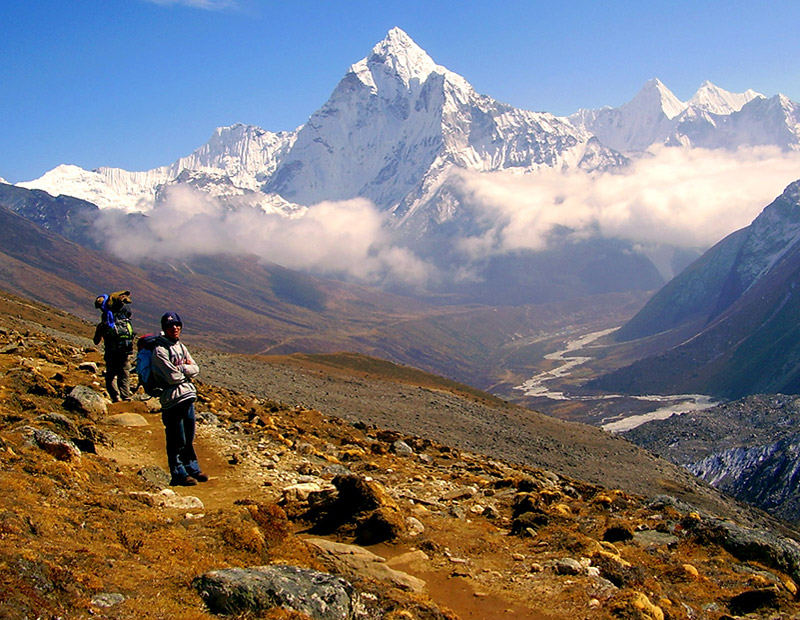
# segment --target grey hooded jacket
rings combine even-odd
[[[154,348],[152,360],[152,369],[164,387],[164,391],[160,397],[162,410],[166,410],[179,404],[196,400],[196,389],[191,380],[199,374],[199,368],[186,347],[179,340],[173,343],[164,337],[163,341],[171,343],[170,347],[158,346]]]

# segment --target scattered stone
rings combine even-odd
[[[214,414],[210,412],[202,412],[196,414],[196,421],[200,424],[214,425],[219,422],[219,418]]]
[[[412,456],[414,453],[413,449],[404,441],[398,440],[392,444],[392,448],[395,454],[399,456]]]
[[[39,447],[59,460],[66,461],[81,459],[81,452],[73,442],[48,429],[36,429],[33,435],[34,440]]]
[[[102,593],[92,597],[91,604],[96,607],[108,608],[123,602],[126,597],[119,593]]]
[[[346,467],[340,464],[331,464],[323,468],[321,472],[321,477],[327,479],[331,479],[338,475],[351,475],[354,473]]]
[[[286,503],[299,502],[304,502],[308,500],[309,496],[315,493],[336,491],[334,486],[330,485],[323,486],[316,482],[307,482],[287,486],[282,491],[282,502]]]
[[[194,579],[193,585],[213,614],[238,614],[262,612],[275,607],[282,607],[305,614],[316,620],[348,620],[353,617],[353,612],[357,602],[357,596],[351,584],[340,577],[318,571],[292,566],[260,566],[247,569],[232,568],[213,571]]]
[[[425,532],[425,527],[416,517],[410,516],[406,518],[406,532],[409,536],[416,537]]]
[[[477,494],[477,489],[472,486],[467,486],[449,492],[442,495],[441,499],[444,501],[455,501],[470,498]]]
[[[99,372],[97,364],[94,362],[83,362],[78,365],[78,369],[82,371],[87,371],[95,375]]]
[[[699,578],[699,572],[697,568],[690,564],[683,563],[681,568],[685,576],[690,579],[695,580]]]
[[[554,567],[556,573],[560,575],[578,575],[584,573],[584,568],[580,563],[580,562],[572,558],[563,558],[556,561]]]
[[[107,413],[107,407],[105,399],[97,392],[85,386],[79,385],[73,388],[65,399],[64,404],[65,408],[80,412],[95,420]]]
[[[130,497],[150,506],[159,507],[167,509],[190,510],[204,510],[204,503],[198,497],[192,496],[185,496],[177,495],[172,489],[164,489],[157,493],[145,492],[133,492],[129,493]]]

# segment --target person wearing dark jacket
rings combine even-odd
[[[178,313],[168,312],[161,317],[161,325],[163,332],[163,346],[156,346],[153,352],[152,369],[164,390],[160,397],[166,440],[166,449],[171,476],[171,485],[184,486],[191,486],[208,480],[208,476],[201,472],[193,445],[195,433],[195,414],[196,388],[191,380],[199,374],[199,368],[186,347],[180,340],[182,322]]]
[[[102,341],[104,345],[105,379],[106,390],[112,402],[127,401],[131,400],[130,378],[131,368],[130,357],[133,351],[133,342],[135,334],[130,321],[131,313],[127,304],[131,304],[130,291],[120,291],[110,295],[100,295],[95,302],[95,307],[101,310],[101,320],[96,327],[93,341],[96,346]]]

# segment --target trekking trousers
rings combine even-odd
[[[188,475],[200,474],[200,470],[193,444],[195,433],[195,405],[193,400],[181,402],[172,407],[162,411],[162,420],[165,428],[167,460],[172,478],[182,478]]]
[[[123,355],[106,355],[104,359],[106,367],[105,374],[105,381],[106,389],[112,402],[116,402],[121,399],[126,400],[130,400],[131,396],[130,385],[130,376],[131,366],[130,357],[127,353]]]

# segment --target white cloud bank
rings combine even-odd
[[[730,151],[663,147],[636,161],[624,173],[591,175],[578,171],[563,172],[551,169],[524,175],[501,172],[480,174],[458,170],[451,181],[459,198],[473,205],[486,230],[484,234],[462,240],[461,249],[473,258],[523,249],[543,249],[553,226],[566,226],[578,237],[596,235],[624,239],[644,245],[668,244],[686,248],[708,248],[731,232],[750,224],[762,209],[781,193],[788,184],[800,178],[800,153],[785,153],[773,148],[758,148]]]
[[[633,163],[624,173],[591,175],[578,171],[563,172],[549,169],[530,174],[453,172],[446,183],[472,217],[479,233],[451,241],[462,252],[463,262],[449,265],[450,277],[480,279],[480,260],[504,253],[545,248],[549,234],[556,226],[567,227],[576,239],[598,236],[626,240],[649,256],[658,257],[658,248],[665,245],[704,250],[735,230],[746,226],[791,182],[800,178],[800,153],[783,153],[769,147],[735,152],[662,148]],[[395,239],[385,215],[366,199],[322,202],[293,217],[266,213],[257,208],[226,208],[210,195],[182,184],[167,189],[166,199],[134,225],[120,213],[105,212],[100,227],[109,250],[128,260],[152,259],[181,260],[196,255],[222,253],[252,254],[291,269],[376,284],[422,285],[435,283],[442,275]]]
[[[429,274],[426,265],[409,250],[393,244],[383,215],[366,199],[321,203],[308,208],[301,216],[293,217],[265,213],[257,208],[227,209],[211,196],[188,186],[178,185],[168,188],[166,199],[133,226],[121,213],[106,212],[99,225],[108,250],[128,260],[135,261],[143,259],[180,260],[199,255],[224,253],[251,254],[288,268],[372,283],[424,283]]]

